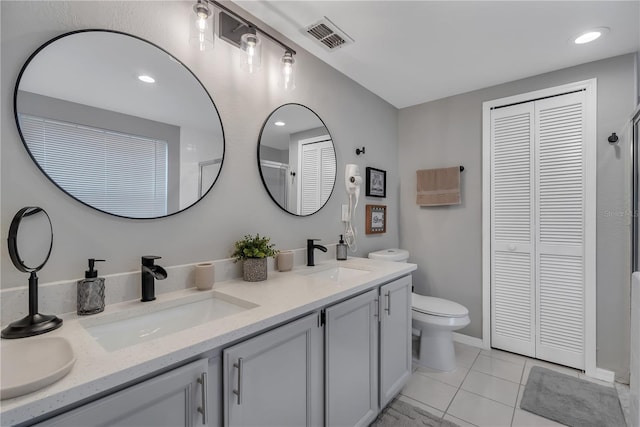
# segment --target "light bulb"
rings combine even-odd
[[[139,75],[138,78],[141,81],[147,83],[155,83],[155,79],[153,77],[146,75]]]
[[[247,32],[241,36],[241,49],[245,52],[246,56],[242,66],[245,71],[252,73],[260,69],[261,63],[261,41],[258,37],[253,28],[248,28]]]
[[[295,60],[291,51],[286,51],[281,60],[281,64],[282,68],[281,73],[281,79],[280,86],[285,90],[291,90],[295,88],[294,71],[294,66]]]
[[[209,8],[206,0],[198,0],[193,9],[195,13],[195,21],[190,30],[190,43],[201,51],[204,51],[213,48],[213,20],[212,18],[213,14]]]

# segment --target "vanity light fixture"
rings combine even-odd
[[[139,75],[138,78],[141,82],[152,84],[150,83],[155,83],[155,79],[152,77],[148,75]]]
[[[259,70],[261,66],[261,61],[262,39],[267,38],[279,45],[284,49],[284,54],[281,60],[281,76],[278,80],[280,85],[286,90],[290,90],[295,87],[294,74],[294,67],[296,51],[292,49],[284,43],[263,30],[248,20],[240,16],[218,1],[212,0],[198,0],[198,4],[207,4],[219,10],[218,17],[218,35],[220,38],[242,50],[245,54],[244,60],[241,66],[244,70],[253,73]]]
[[[262,45],[261,40],[258,36],[255,27],[249,26],[241,37],[241,49],[245,52],[246,56],[242,64],[243,69],[248,72],[251,73],[258,71],[261,66],[261,59]]]
[[[286,91],[295,89],[295,78],[294,68],[295,60],[291,51],[286,51],[283,56],[281,60],[282,71],[281,80],[281,87]]]
[[[574,41],[575,44],[585,44],[593,41],[608,33],[610,28],[603,27],[599,27],[601,28],[596,28],[582,33],[575,38]]]
[[[277,121],[273,124],[276,126],[285,126],[285,122],[281,121]]]
[[[190,43],[201,51],[209,50],[213,48],[214,44],[214,24],[213,13],[209,6],[207,0],[197,0],[196,4],[192,7],[195,14],[193,18],[193,22],[190,28]]]

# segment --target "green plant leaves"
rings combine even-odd
[[[249,235],[245,235],[243,239],[235,242],[235,248],[231,256],[234,257],[236,262],[242,260],[249,258],[259,258],[274,257],[279,251],[275,249],[274,250],[275,244],[270,243],[270,238],[266,237],[262,237],[258,234],[255,236]]]

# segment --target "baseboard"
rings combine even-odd
[[[483,340],[479,338],[473,337],[459,333],[455,332],[452,333],[453,337],[453,341],[463,344],[472,346],[480,348],[483,348]]]
[[[593,378],[611,383],[614,383],[615,379],[615,372],[613,371],[608,370],[600,368],[596,368]]]

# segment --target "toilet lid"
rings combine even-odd
[[[373,259],[388,261],[400,262],[406,262],[409,257],[409,252],[406,250],[394,248],[392,249],[386,249],[373,252],[368,254],[368,258]]]
[[[412,309],[425,314],[447,317],[464,317],[468,315],[468,311],[467,308],[455,302],[439,298],[420,295],[418,294],[412,293]]]

